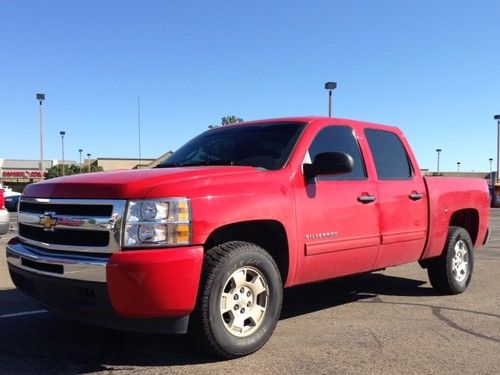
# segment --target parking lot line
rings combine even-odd
[[[38,314],[46,313],[49,311],[45,310],[35,310],[33,311],[29,311],[17,313],[8,314],[0,315],[0,319],[6,318],[10,318],[22,316]]]

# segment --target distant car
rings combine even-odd
[[[19,201],[21,195],[18,195],[14,196],[6,196],[5,199],[5,206],[9,212],[16,212],[18,211],[18,207]]]
[[[9,186],[3,186],[4,195],[5,201],[5,206],[9,212],[17,212],[18,208],[18,204],[21,194],[21,193],[13,191]],[[1,189],[3,187],[1,186],[0,186]]]
[[[493,186],[489,186],[489,192],[490,206],[491,208],[495,207],[495,188]]]
[[[4,193],[3,189],[0,189],[0,235],[3,235],[7,233],[9,229],[10,223],[10,218],[9,213],[5,207],[5,204]]]

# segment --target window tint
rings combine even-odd
[[[341,152],[349,154],[354,159],[354,167],[352,172],[340,175],[332,176],[320,176],[320,180],[357,180],[366,178],[366,173],[364,164],[357,140],[354,135],[352,128],[345,126],[331,126],[323,129],[317,134],[309,149],[309,154],[311,161],[314,161],[315,156],[320,153],[327,152]]]
[[[272,170],[282,168],[288,159],[305,125],[305,123],[267,123],[248,125],[225,126],[205,132],[183,146],[158,167],[174,167],[208,165],[233,165],[250,166]]]
[[[365,134],[369,144],[375,162],[377,173],[379,179],[410,179],[413,174],[411,164],[405,149],[398,136],[392,132],[370,129],[366,129]]]

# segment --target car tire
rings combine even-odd
[[[430,282],[434,289],[440,293],[447,294],[459,294],[465,291],[470,283],[473,271],[474,261],[474,252],[472,242],[468,233],[465,229],[458,227],[450,227],[444,249],[442,255],[436,259],[429,260],[427,269]]]
[[[228,359],[248,355],[258,350],[266,343],[276,327],[281,311],[283,292],[282,280],[277,265],[271,256],[262,248],[252,243],[237,241],[232,241],[214,247],[206,252],[204,268],[197,308],[191,319],[190,326],[191,334],[197,346],[220,358]]]

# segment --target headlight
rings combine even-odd
[[[186,198],[171,198],[173,199],[150,200],[140,200],[128,201],[125,228],[123,243],[124,247],[152,247],[165,246],[188,245],[191,243],[191,224],[190,201]]]

